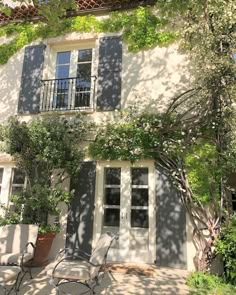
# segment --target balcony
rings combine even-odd
[[[81,78],[81,77],[41,80],[41,93],[40,108],[40,112],[59,111],[84,110],[92,111],[94,108],[94,100],[96,75],[91,77]]]

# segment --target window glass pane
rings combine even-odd
[[[134,188],[132,190],[132,198],[131,205],[134,206],[148,206],[148,189],[144,189]]]
[[[232,201],[232,207],[233,211],[236,211],[236,193],[234,192],[231,193]]]
[[[104,204],[107,205],[120,205],[120,188],[105,188],[105,199]]]
[[[23,186],[19,186],[15,187],[17,186],[12,186],[11,194],[13,195],[18,194],[22,192],[23,192]]]
[[[105,209],[104,210],[104,226],[114,226],[118,227],[120,222],[120,210],[118,209],[113,209],[107,208]]]
[[[57,92],[59,90],[68,90],[69,86],[69,81],[66,79],[61,79],[63,80],[58,80],[56,83]]]
[[[236,193],[234,192],[231,193],[232,198],[233,199],[231,200],[236,202]]]
[[[78,62],[80,62],[91,61],[92,59],[92,49],[86,49],[82,50],[79,50],[78,53]]]
[[[64,108],[68,107],[68,92],[62,90],[58,90],[56,96],[54,98],[54,107],[59,108]]]
[[[77,78],[76,81],[76,90],[79,91],[89,91],[90,93],[91,87],[91,80],[90,76],[88,79],[81,77],[83,78]]]
[[[105,168],[105,184],[110,185],[120,185],[121,173],[121,168]]]
[[[75,107],[89,107],[90,105],[90,92],[81,92],[77,91],[75,94]]]
[[[148,185],[148,168],[132,168],[132,185]]]
[[[89,83],[91,79],[91,64],[89,63],[85,63],[87,64],[78,64],[77,71],[77,77],[87,80]]]
[[[14,173],[13,180],[13,184],[22,184],[23,186],[25,179],[25,174],[21,171],[18,169],[13,168],[15,169],[13,169]]]
[[[67,78],[69,77],[69,70],[70,66],[69,65],[65,65],[63,66],[57,66],[56,69],[56,79]]]
[[[144,210],[132,209],[131,212],[131,227],[146,228],[148,228],[148,210]]]
[[[3,174],[3,170],[5,169],[1,168],[0,169],[0,185],[2,182]]]
[[[57,65],[60,64],[66,64],[70,63],[70,58],[71,52],[69,51],[65,51],[67,52],[58,52],[57,55],[57,59],[56,63]]]
[[[232,207],[233,211],[236,211],[236,201],[232,202]]]

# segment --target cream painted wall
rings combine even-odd
[[[186,223],[187,241],[187,270],[192,271],[196,270],[194,264],[193,259],[196,253],[196,249],[193,242],[193,227],[190,220],[189,216],[186,212]]]
[[[189,77],[186,57],[178,52],[178,48],[177,44],[166,47],[157,47],[146,51],[142,51],[134,54],[129,52],[126,45],[124,43],[123,60],[122,83],[122,108],[126,108],[131,105],[138,104],[141,109],[146,109],[160,112],[164,111],[168,103],[175,95],[189,86]]]
[[[142,109],[147,109],[160,112],[164,111],[169,100],[182,90],[186,89],[189,84],[188,64],[185,56],[178,53],[177,45],[173,45],[168,47],[156,48],[134,54],[129,52],[124,44],[123,57],[122,86],[122,99],[121,104],[123,109],[133,105],[138,105]],[[0,75],[1,79],[0,96],[0,122],[5,121],[9,116],[17,114],[18,97],[20,90],[21,74],[24,55],[24,48],[18,52],[4,65],[0,65]],[[45,40],[45,43],[50,47],[61,45],[70,44],[79,44],[88,40],[95,40],[96,45],[98,45],[98,38],[105,34],[85,34],[73,33],[62,37]],[[62,228],[62,232],[58,234],[54,241],[50,256],[53,259],[58,250],[64,247],[66,230],[67,208],[64,204],[61,204],[62,213],[60,220]],[[97,123],[105,123],[116,117],[117,112],[94,112],[87,115]],[[188,244],[187,248],[188,258],[188,269],[193,269],[192,258],[195,252],[191,240],[191,227],[188,221],[187,228],[188,236]],[[53,60],[51,51],[47,48],[43,77],[45,78],[50,77],[53,71],[50,67],[50,61]],[[98,49],[96,46],[95,51],[94,71],[97,72],[98,54]],[[21,116],[21,120],[29,120],[36,116]],[[6,39],[1,39],[0,43],[6,42]],[[4,202],[8,201],[4,197]]]
[[[16,115],[17,110],[20,87],[22,67],[24,49],[22,49],[14,55],[5,65],[0,65],[0,75],[1,79],[0,96],[0,122],[5,121],[9,116]]]
[[[177,45],[172,45],[168,47],[158,47],[145,51],[134,54],[128,51],[127,47],[124,43],[123,50],[122,91],[121,105],[123,109],[133,105],[138,105],[140,109],[147,109],[160,112],[164,111],[168,102],[178,93],[182,90],[187,89],[189,85],[188,65],[185,56],[178,53]],[[18,52],[4,65],[0,65],[1,84],[0,93],[0,122],[5,121],[9,116],[17,114],[17,107],[20,88],[22,67],[24,55],[24,48]],[[88,41],[95,44],[93,68],[94,74],[97,75],[98,55],[98,38],[106,34],[82,33],[72,33],[61,37],[44,40],[47,45],[44,67],[43,78],[47,79],[48,77],[53,78],[54,74],[53,59],[53,52],[55,52],[55,47],[66,46],[66,47],[84,44]],[[100,122],[110,120],[115,116],[114,112],[93,112],[91,119],[96,122]],[[28,118],[30,116],[23,116]]]

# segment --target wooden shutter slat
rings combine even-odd
[[[29,114],[34,114],[39,112],[40,98],[40,91],[43,68],[44,58],[45,44],[38,44],[40,45],[28,46],[25,49],[25,51],[23,64],[21,82],[21,86],[18,105],[18,113]]]
[[[172,183],[168,175],[161,169],[156,168],[156,184],[157,182],[156,196],[157,212],[156,210],[157,238],[156,244],[157,250],[157,255],[156,262],[158,266],[178,268],[183,269],[187,269],[187,249],[186,216],[186,211],[182,203],[181,198],[179,193]]]
[[[121,101],[121,82],[122,60],[122,40],[120,36],[114,36],[110,37],[104,37],[99,40],[100,45],[99,48],[99,63],[98,67],[97,96],[97,109],[103,111],[111,111],[116,109],[120,109]]]
[[[71,189],[75,189],[75,193],[68,212],[66,242],[66,246],[69,250],[69,254],[76,254],[75,248],[79,248],[87,253],[91,253],[92,243],[94,210],[95,194],[96,163],[97,162],[92,161],[88,162],[84,162],[81,166],[80,170],[77,177],[71,179]]]

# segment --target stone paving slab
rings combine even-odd
[[[160,268],[155,273],[153,276],[147,276],[118,273],[109,273],[105,275],[101,285],[95,289],[96,294],[107,295],[179,295],[185,295],[189,294],[188,289],[185,282],[188,272],[183,270],[168,269]],[[33,268],[33,274],[34,278],[32,280],[26,279],[23,284],[18,295],[56,295],[56,290],[51,287],[48,281],[45,270],[42,268]],[[87,289],[77,284],[68,284],[61,287],[61,294],[74,295],[86,295],[90,294]]]

